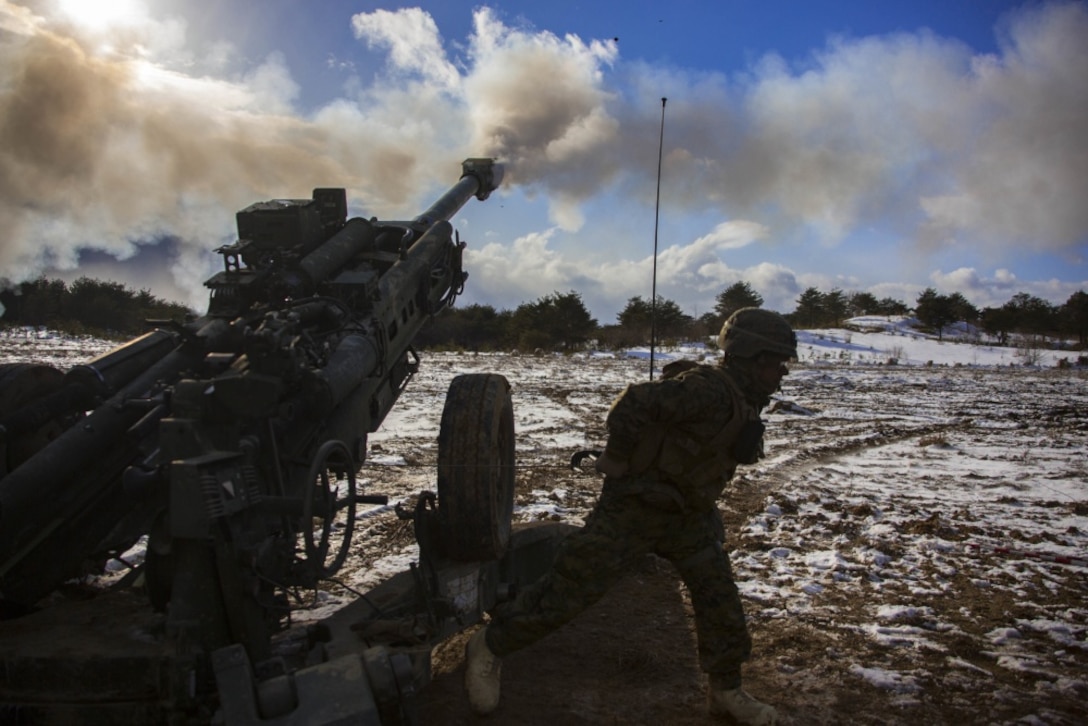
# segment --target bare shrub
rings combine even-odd
[[[939,446],[944,447],[949,445],[948,439],[946,437],[943,433],[935,433],[922,437],[917,444],[921,447]]]
[[[1016,343],[1017,347],[1013,355],[1025,366],[1038,366],[1041,362],[1043,358],[1043,348],[1042,339],[1037,336],[1024,336]]]

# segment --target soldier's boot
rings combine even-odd
[[[465,686],[470,704],[475,713],[482,715],[489,714],[497,708],[500,696],[501,659],[488,648],[485,637],[486,627],[477,631],[469,640],[466,646]]]
[[[774,708],[754,698],[738,687],[733,689],[721,689],[709,688],[708,693],[708,711],[714,716],[730,716],[735,723],[747,726],[774,726],[777,722],[777,714]]]

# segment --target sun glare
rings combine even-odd
[[[146,4],[140,0],[57,0],[60,11],[76,24],[94,30],[99,30],[122,25],[127,25],[147,16]]]

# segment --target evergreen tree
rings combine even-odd
[[[953,302],[948,296],[940,295],[934,288],[926,288],[917,299],[915,314],[919,321],[937,331],[938,339],[943,340],[943,328],[957,319]]]
[[[878,313],[884,315],[906,315],[910,312],[910,308],[903,302],[890,297],[885,297],[880,300],[877,310]]]
[[[1073,293],[1062,307],[1060,313],[1064,332],[1077,338],[1079,344],[1083,349],[1088,343],[1088,293],[1082,290]]]
[[[617,321],[620,327],[632,333],[644,334],[647,339],[649,334],[651,313],[650,304],[639,295],[628,299],[624,308],[617,316]]]
[[[1015,314],[1007,305],[996,308],[987,307],[983,309],[980,314],[981,327],[987,334],[997,338],[1001,345],[1007,345],[1009,341],[1009,336],[1015,329],[1016,321]]]
[[[1013,296],[1005,305],[1014,317],[1014,330],[1024,335],[1052,335],[1059,329],[1057,308],[1046,300],[1024,292],[1020,292]]]
[[[509,311],[498,312],[493,306],[473,304],[463,307],[455,307],[444,310],[422,328],[416,340],[416,345],[422,348],[457,348],[475,351],[484,350],[496,350],[510,345],[508,326],[513,313]]]
[[[688,337],[695,321],[692,317],[684,313],[675,301],[658,296],[654,310],[656,336],[658,340],[679,340]]]
[[[824,316],[824,296],[816,287],[808,287],[797,300],[797,307],[792,315],[794,327],[802,328],[813,328],[821,326]]]
[[[35,280],[21,283],[17,288],[0,293],[0,301],[5,307],[4,321],[17,324],[39,326],[56,326],[64,317],[64,302],[68,292],[67,286],[62,280],[48,280],[44,277],[40,277]]]
[[[716,321],[713,327],[720,328],[722,323],[739,309],[750,307],[762,307],[764,300],[747,282],[741,281],[733,284],[717,295],[715,305]]]
[[[519,347],[526,350],[545,349],[551,350],[558,349],[571,350],[583,345],[598,329],[597,321],[592,318],[578,293],[571,291],[565,294],[556,293],[540,298],[532,303],[524,303],[515,310],[511,320],[511,328]]]
[[[620,338],[628,344],[646,344],[650,342],[652,330],[657,340],[679,339],[690,335],[694,321],[692,317],[684,313],[677,303],[659,295],[654,306],[640,297],[630,298],[625,307],[616,317],[622,332]]]
[[[132,329],[136,321],[132,316],[134,309],[132,305],[133,296],[121,283],[97,281],[87,277],[80,277],[71,284],[65,303],[65,313],[68,318],[76,320],[91,329],[119,331]]]
[[[835,288],[830,292],[824,295],[822,303],[823,311],[823,318],[820,325],[827,327],[839,327],[848,316],[849,304],[846,294],[840,289]]]
[[[716,337],[720,331],[722,326],[722,322],[719,316],[714,312],[707,312],[702,315],[694,322],[693,329],[693,336],[697,338],[704,338],[708,336]]]
[[[876,297],[872,294],[867,292],[856,292],[848,297],[847,306],[847,312],[852,317],[880,314],[880,304]]]
[[[973,325],[978,321],[980,312],[960,293],[956,292],[948,296],[948,302],[954,321],[961,321]]]
[[[6,324],[48,326],[63,330],[125,336],[144,332],[148,329],[147,320],[182,320],[195,314],[183,305],[158,299],[147,290],[135,292],[116,282],[96,280],[82,276],[69,286],[59,280],[48,280],[43,277],[19,284],[15,289],[0,291],[0,303],[5,307],[2,322]]]

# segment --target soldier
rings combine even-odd
[[[740,309],[725,322],[718,339],[724,356],[719,366],[688,364],[678,373],[667,367],[661,380],[629,385],[612,406],[606,421],[610,438],[595,467],[605,476],[601,495],[584,527],[568,536],[560,546],[551,570],[494,613],[490,624],[473,635],[467,645],[465,682],[471,706],[479,714],[491,713],[499,702],[501,657],[533,643],[594,603],[649,552],[673,562],[689,592],[695,615],[700,666],[709,676],[708,709],[714,715],[728,715],[740,724],[763,725],[776,723],[776,711],[741,690],[741,664],[749,658],[751,645],[742,606],[727,555],[723,550],[724,531],[716,500],[739,464],[754,464],[762,455],[763,425],[758,415],[788,373],[785,363],[796,356],[796,334],[781,315],[756,308]]]

